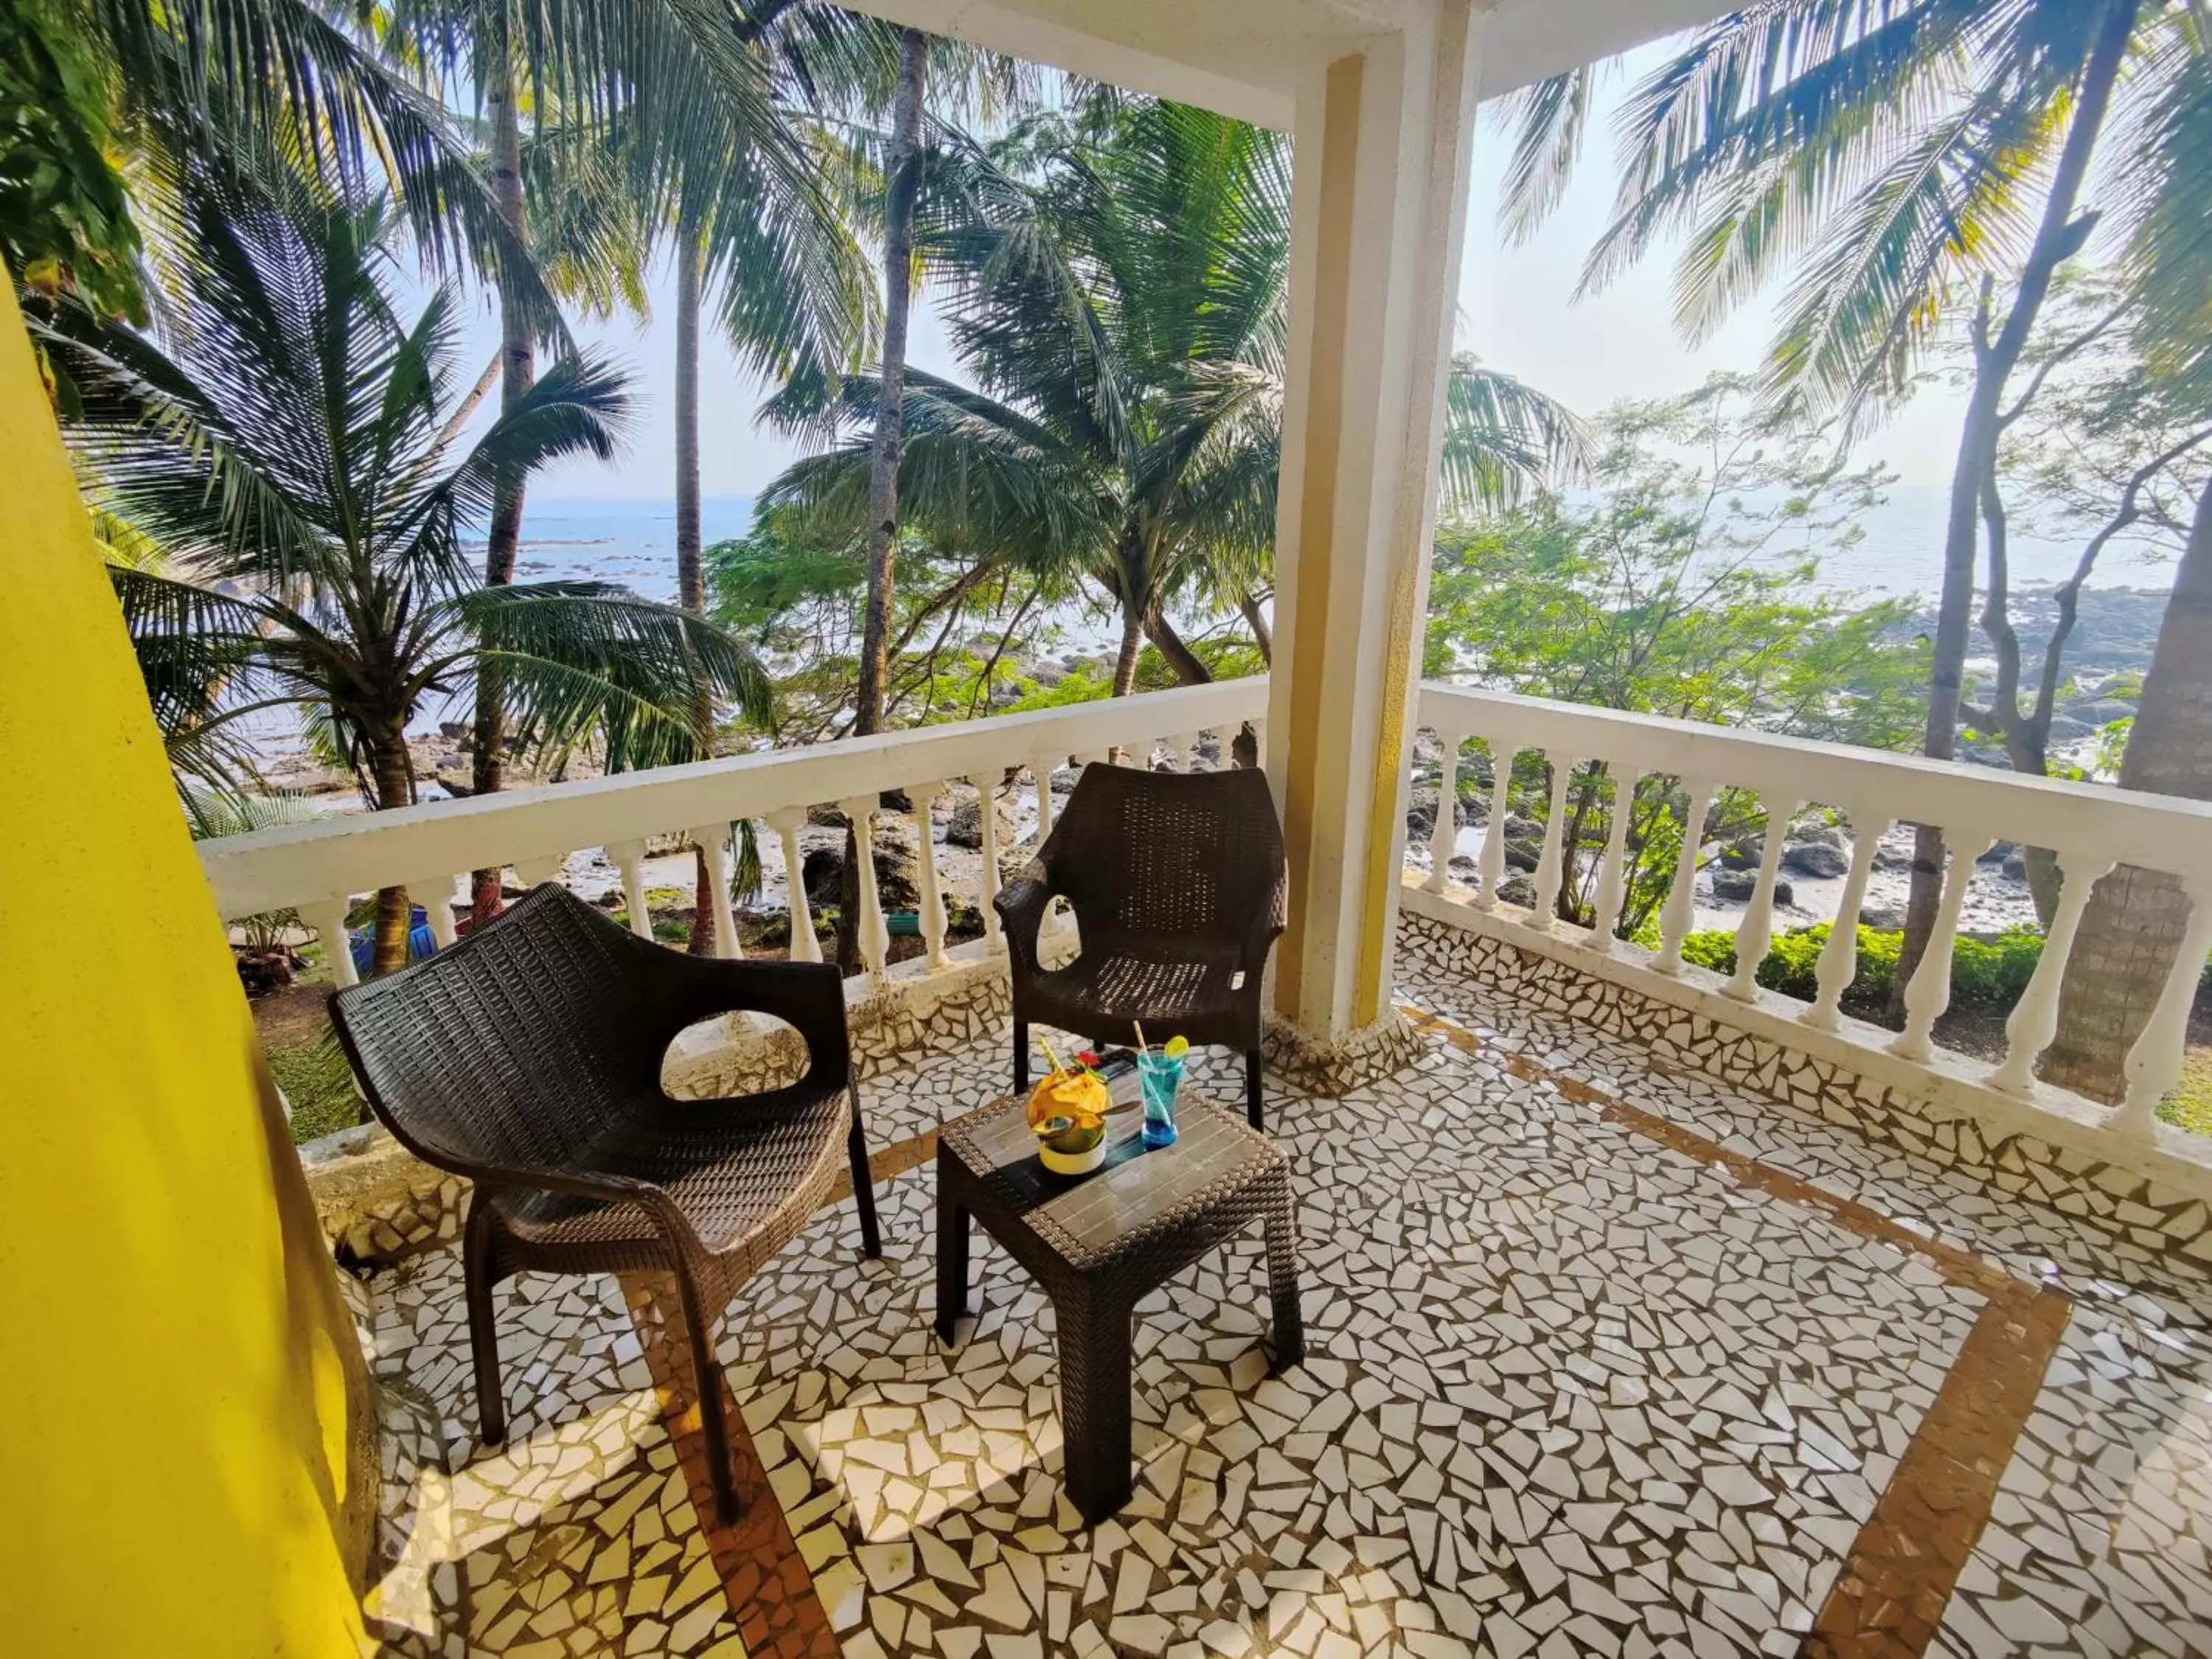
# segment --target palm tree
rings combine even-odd
[[[302,185],[279,199],[210,166],[185,179],[157,257],[179,279],[164,307],[160,343],[73,306],[40,330],[82,400],[66,426],[99,503],[162,545],[173,574],[118,570],[115,580],[163,725],[211,766],[238,723],[270,708],[293,708],[353,769],[373,810],[416,799],[406,732],[420,708],[495,672],[507,718],[525,742],[568,746],[597,732],[611,770],[693,757],[692,700],[702,688],[763,714],[767,690],[758,667],[728,636],[700,620],[599,583],[565,582],[484,587],[471,568],[463,538],[511,484],[562,456],[613,453],[628,401],[619,375],[591,358],[561,357],[465,451],[450,419],[457,331],[453,293],[441,287],[410,325],[394,311],[392,216],[315,200]],[[380,896],[376,951],[380,972],[405,958],[406,896],[395,889]]]
[[[1272,554],[1279,445],[1290,235],[1287,146],[1279,136],[1198,108],[1116,96],[1025,122],[990,149],[948,137],[922,180],[922,257],[951,292],[951,336],[975,387],[915,371],[906,377],[898,495],[904,526],[976,556],[1082,571],[1113,600],[1122,627],[1114,693],[1131,691],[1146,639],[1187,684],[1210,675],[1170,621],[1170,606],[1191,594],[1237,604],[1263,583]],[[1498,499],[1579,447],[1573,417],[1514,380],[1457,360],[1448,403],[1444,484],[1455,497]],[[843,391],[843,441],[791,466],[763,493],[764,507],[794,506],[859,535],[877,530],[879,384],[855,379]],[[787,403],[771,412],[788,421],[811,412]]]
[[[1998,439],[2010,411],[2008,389],[2061,265],[2095,234],[2110,243],[2142,301],[2136,319],[2165,356],[2202,352],[2212,198],[2212,80],[2199,9],[2182,0],[1778,0],[1732,13],[1702,31],[1637,87],[1618,129],[1620,185],[1616,219],[1589,256],[1582,287],[1596,287],[1668,235],[1687,232],[1675,274],[1677,322],[1692,339],[1706,337],[1736,303],[1786,270],[1792,272],[1769,363],[1771,395],[1862,419],[1879,414],[1910,386],[1922,352],[1957,317],[1973,343],[1970,392],[1954,469],[1924,749],[1939,758],[1954,753],[1973,599],[1980,515],[1996,491]],[[1522,95],[1507,215],[1524,228],[1554,205],[1586,131],[1593,72],[1585,68]],[[1933,919],[1943,860],[1940,831],[1919,829],[1902,987]],[[2098,147],[2109,130],[2129,140],[2122,156],[2093,173]]]

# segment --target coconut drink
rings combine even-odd
[[[1063,1066],[1048,1043],[1045,1048],[1054,1071],[1033,1087],[1026,1108],[1027,1121],[1039,1140],[1039,1156],[1045,1167],[1054,1173],[1070,1176],[1087,1174],[1101,1167],[1105,1157],[1106,1117],[1111,1105],[1110,1091],[1103,1079],[1087,1066]]]

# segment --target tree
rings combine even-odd
[[[1030,118],[991,146],[948,142],[922,180],[921,254],[952,296],[948,332],[975,387],[916,372],[906,380],[898,492],[903,525],[939,544],[1039,572],[1080,572],[1109,598],[1121,623],[1115,694],[1133,690],[1141,647],[1148,639],[1185,684],[1211,677],[1170,619],[1179,599],[1249,597],[1271,566],[1279,455],[1289,234],[1287,149],[1279,136],[1200,109],[1118,95]],[[1443,470],[1448,494],[1504,495],[1575,453],[1580,439],[1573,417],[1526,387],[1463,359],[1454,364]],[[828,527],[867,523],[873,443],[851,434],[793,465],[763,493],[764,503],[803,507]],[[879,387],[852,381],[834,413],[847,432],[873,428]],[[787,422],[812,413],[781,408]]]
[[[321,204],[302,185],[280,201],[213,167],[183,180],[175,222],[162,228],[161,258],[179,277],[156,342],[72,305],[40,331],[82,398],[66,427],[97,501],[166,548],[174,575],[118,570],[116,583],[162,724],[210,759],[226,731],[259,710],[291,707],[350,765],[374,810],[415,799],[406,731],[420,707],[495,669],[514,727],[526,742],[567,744],[596,731],[613,770],[690,754],[690,702],[699,684],[760,710],[766,693],[757,666],[726,635],[684,614],[594,582],[482,587],[470,572],[462,538],[508,484],[558,457],[612,453],[627,404],[619,376],[591,358],[561,357],[465,451],[458,452],[449,418],[456,335],[453,295],[441,288],[410,325],[391,301],[392,221],[385,211]],[[380,972],[405,959],[406,895],[394,889],[380,896],[376,950]]]
[[[1794,269],[1769,363],[1771,395],[1863,419],[1878,414],[1909,385],[1917,356],[1948,317],[1964,310],[1974,368],[1954,469],[1923,751],[1942,758],[1954,754],[1972,612],[1981,509],[1994,477],[2006,395],[2058,270],[2096,232],[2117,248],[2129,280],[2144,298],[2138,321],[2171,349],[2201,349],[2212,120],[2212,82],[2194,9],[2179,0],[1788,0],[1736,12],[1706,28],[1637,88],[1620,126],[1619,211],[1587,264],[1583,288],[1595,287],[1666,236],[1687,232],[1677,268],[1677,323],[1694,339],[1711,332],[1735,303],[1782,271]],[[1508,214],[1525,227],[1553,205],[1585,133],[1592,76],[1587,69],[1535,88],[1522,100]],[[1931,927],[1943,867],[1941,832],[1923,825],[1917,836],[1903,986]],[[2093,176],[2099,139],[2116,124],[2142,142]]]
[[[1846,470],[1828,433],[1779,426],[1756,408],[1755,388],[1742,377],[1718,375],[1680,398],[1621,404],[1598,416],[1590,501],[1571,503],[1552,493],[1489,519],[1447,520],[1437,530],[1423,672],[1573,702],[1881,748],[1903,747],[1916,724],[1923,656],[1903,631],[1908,609],[1896,601],[1864,605],[1816,585],[1820,571],[1861,540],[1860,518],[1881,501],[1880,469]],[[1663,898],[1685,832],[1686,800],[1674,778],[1649,778],[1632,802],[1628,878],[1620,914],[1604,920],[1625,938],[1644,927]],[[1605,831],[1606,768],[1591,766],[1571,790],[1559,915],[1588,924]],[[1768,805],[1731,791],[1691,844],[1758,830]],[[1550,798],[1542,757],[1532,755],[1516,769],[1515,787],[1540,820]],[[1533,847],[1514,851],[1533,868]]]

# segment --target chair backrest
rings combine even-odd
[[[1242,945],[1257,923],[1282,924],[1286,876],[1282,830],[1265,775],[1249,768],[1179,775],[1094,763],[1085,767],[1049,839],[1048,855],[1054,887],[1068,896],[1083,928]]]
[[[639,939],[561,886],[545,883],[453,946],[395,974],[342,992],[332,1001],[333,1021],[375,1114],[404,1145],[434,1164],[469,1172],[571,1167],[596,1133],[623,1119],[640,1088],[657,1084],[664,1036],[650,1012],[656,946]]]

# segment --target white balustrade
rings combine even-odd
[[[1512,769],[1518,750],[1492,742],[1489,745],[1492,760],[1493,780],[1479,867],[1480,886],[1474,902],[1485,911],[1495,910],[1505,867],[1506,841],[1505,824],[1508,813]]]
[[[1759,871],[1736,939],[1736,967],[1724,993],[1737,1000],[1748,1002],[1756,1000],[1757,987],[1756,974],[1765,957],[1771,941],[1773,909],[1784,836],[1803,803],[1795,801],[1778,818],[1770,805]]]
[[[2081,920],[2098,881],[2112,868],[2110,861],[2061,852],[2057,859],[2063,883],[2060,901],[2030,981],[2007,1021],[2008,1048],[2002,1062],[1989,1073],[1990,1085],[2009,1093],[2026,1095],[2033,1090],[2035,1062],[2055,1035],[2058,1024],[2063,978]]]
[[[1197,731],[1181,734],[1169,739],[1173,769],[1188,773],[1198,770],[1199,750],[1204,734]]]
[[[423,878],[406,884],[411,902],[421,905],[424,911],[427,923],[438,949],[446,949],[456,942],[457,932],[453,913],[455,878],[451,874]]]
[[[2184,882],[2183,891],[2190,904],[2190,915],[2160,996],[2123,1065],[2127,1085],[2124,1101],[2111,1113],[2112,1126],[2130,1134],[2148,1137],[2156,1133],[2156,1109],[2181,1079],[2190,1018],[2209,956],[2212,956],[2212,878],[2200,876]]]
[[[517,860],[512,864],[518,879],[524,888],[530,889],[548,882],[556,882],[562,879],[566,866],[566,854],[562,853]]]
[[[349,906],[348,899],[342,897],[307,902],[296,907],[304,922],[315,931],[332,980],[337,988],[344,989],[360,982],[353,959],[346,920]]]
[[[1618,942],[1614,930],[1626,896],[1627,839],[1632,825],[1639,775],[1633,769],[1613,769],[1613,794],[1606,851],[1594,902],[1595,926],[1589,944],[1601,954],[1612,955]]]
[[[1662,949],[1653,965],[1659,972],[1678,975],[1683,966],[1683,945],[1694,922],[1696,877],[1699,865],[1706,819],[1720,786],[1705,779],[1687,781],[1689,799],[1677,864],[1662,917]]]
[[[1853,855],[1835,918],[1816,966],[1818,997],[1802,1018],[1816,1030],[1834,1030],[1840,1025],[1840,1001],[1856,977],[1857,960],[1857,923],[1879,843],[1893,821],[1885,815],[1853,810],[1848,817],[1853,830]]]
[[[1527,926],[1538,933],[1550,933],[1555,926],[1559,896],[1563,877],[1568,797],[1576,761],[1554,753],[1550,758],[1551,782],[1545,835],[1534,879],[1534,900]]]
[[[1952,990],[1953,951],[1965,898],[1974,876],[1978,859],[1994,844],[1994,837],[1965,838],[1946,832],[1951,856],[1937,914],[1923,956],[1907,985],[1904,1000],[1908,1020],[1904,1031],[1889,1045],[1891,1051],[1904,1059],[1924,1061],[1933,1054],[1932,1028],[1949,1004]]]
[[[778,836],[784,865],[791,933],[787,952],[790,960],[819,963],[823,958],[804,878],[804,856],[797,836],[808,818],[805,807],[788,806],[767,814],[764,820]]]
[[[934,968],[945,966],[947,915],[940,894],[931,805],[945,787],[942,782],[933,781],[908,786],[917,838],[917,869],[919,896],[918,923],[924,943],[927,965]]]
[[[1036,823],[1034,845],[1041,848],[1050,833],[1054,819],[1054,799],[1051,789],[1052,776],[1065,758],[1065,755],[1042,754],[1033,757],[1031,763],[1035,790]]]
[[[1456,780],[1459,750],[1468,738],[1465,732],[1443,732],[1438,733],[1441,751],[1437,811],[1431,836],[1431,872],[1425,885],[1431,892],[1444,893],[1450,883],[1449,864],[1455,848],[1458,824]]]
[[[853,828],[860,907],[855,937],[862,959],[872,979],[879,981],[888,962],[889,941],[888,928],[881,906],[874,860],[873,814],[878,803],[874,794],[849,798],[839,805]]]
[[[653,939],[647,890],[643,867],[647,851],[642,837],[611,843],[604,850],[616,866],[623,888],[629,930],[640,939]]]
[[[728,821],[709,824],[687,830],[687,838],[702,857],[711,893],[714,950],[718,957],[732,959],[743,957],[732,908],[727,850],[731,826]]]

